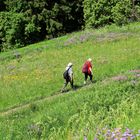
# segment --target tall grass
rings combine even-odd
[[[1,112],[5,111],[16,106],[23,105],[30,102],[30,107],[22,109],[13,114],[10,114],[0,118],[1,123],[0,126],[0,138],[3,139],[77,139],[83,139],[85,135],[89,140],[94,138],[98,129],[102,129],[106,126],[110,129],[121,127],[122,129],[126,127],[135,128],[138,130],[139,125],[135,126],[139,119],[138,119],[140,114],[139,109],[139,95],[140,91],[139,78],[129,72],[131,70],[140,68],[140,42],[139,38],[140,28],[140,23],[137,23],[119,28],[114,25],[96,30],[84,31],[67,35],[60,38],[31,45],[31,46],[14,51],[5,53],[0,56],[1,61],[0,62],[0,95],[1,99],[0,108]],[[70,91],[69,94],[64,94],[63,96],[59,96],[61,87],[63,86],[63,82],[62,74],[68,62],[73,62],[74,78],[74,82],[77,87],[77,91]],[[82,87],[84,78],[81,72],[81,68],[85,60],[90,57],[93,59],[93,71],[94,75],[93,77],[96,83]],[[113,82],[112,77],[118,75],[126,75],[128,81],[120,82]],[[48,98],[48,100],[42,100],[42,102],[33,102],[36,100],[46,97],[50,97],[56,94],[59,94],[55,98]]]
[[[138,37],[130,37],[128,38],[116,41],[111,41],[106,40],[103,42],[97,42],[93,40],[87,41],[81,44],[68,46],[61,49],[54,48],[45,50],[41,52],[36,51],[30,54],[23,56],[19,63],[15,58],[7,61],[3,64],[1,64],[1,80],[0,84],[1,90],[1,95],[2,101],[0,105],[0,110],[3,110],[7,108],[28,102],[37,98],[41,96],[48,96],[52,95],[55,91],[59,91],[63,84],[62,74],[67,63],[71,61],[74,65],[73,69],[75,73],[75,84],[79,84],[79,85],[83,83],[83,76],[81,72],[81,68],[85,60],[89,57],[93,58],[93,67],[94,75],[95,80],[100,80],[126,70],[133,69],[139,66],[139,60],[140,62],[139,54],[140,56],[139,47],[140,42]]]

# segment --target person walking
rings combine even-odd
[[[84,64],[82,68],[82,72],[83,72],[85,77],[84,80],[84,84],[88,83],[87,82],[88,75],[90,78],[91,83],[92,81],[93,74],[92,71],[92,62],[91,64],[92,60],[90,57]]]
[[[63,77],[65,81],[64,85],[61,91],[62,93],[68,84],[69,82],[72,88],[74,88],[73,83],[73,72],[72,68],[73,64],[71,62],[69,63],[68,64],[66,68],[65,67],[65,72],[63,73]]]

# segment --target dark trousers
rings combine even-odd
[[[63,87],[61,91],[63,91],[68,84],[69,82],[72,88],[74,88],[73,83],[73,79],[69,77],[65,79],[65,82]]]
[[[92,79],[93,75],[88,73],[84,73],[85,75],[85,81],[87,81],[88,75],[90,77],[90,81],[92,81]]]
[[[69,78],[65,80],[64,86],[66,87],[69,82],[70,84],[73,89],[73,78],[72,80],[69,76]]]

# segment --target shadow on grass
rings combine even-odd
[[[67,89],[66,89],[62,92],[60,93],[66,93],[70,91],[76,91],[82,88],[95,83],[98,81],[94,80],[91,84],[91,82],[87,82],[87,84],[83,84],[79,85],[75,84],[73,88]]]

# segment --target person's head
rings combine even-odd
[[[71,67],[74,65],[71,63],[72,62],[68,63],[68,65],[66,66]]]
[[[93,60],[90,58],[87,60],[90,62]]]

